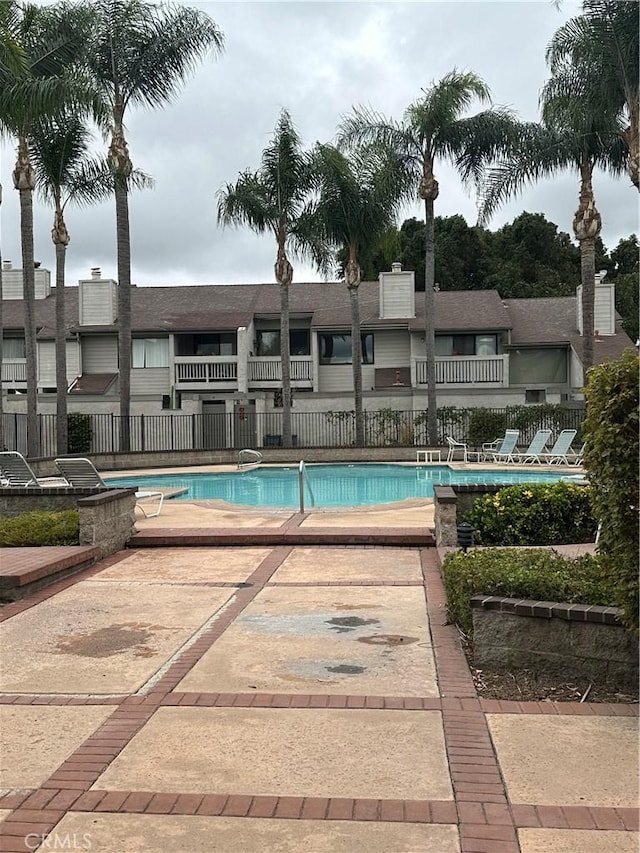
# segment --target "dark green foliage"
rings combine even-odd
[[[552,484],[526,484],[507,487],[494,494],[478,497],[464,520],[472,523],[476,531],[475,543],[485,545],[546,545],[594,542],[597,524],[591,510],[589,487],[562,482]]]
[[[47,512],[35,511],[11,518],[0,518],[0,547],[24,547],[70,545],[77,545],[79,541],[79,514],[77,510],[67,510],[60,512]]]
[[[72,454],[90,453],[93,434],[91,414],[73,413],[68,415],[67,421],[68,425],[68,452]]]
[[[551,550],[541,549],[484,549],[447,555],[442,566],[450,621],[457,623],[466,634],[472,634],[472,613],[469,600],[473,595],[482,594],[539,600],[609,606],[616,604],[615,591],[603,561],[592,555],[584,555],[574,560],[564,558]]]
[[[468,443],[475,447],[479,447],[484,443],[490,442],[505,434],[507,419],[506,412],[500,412],[489,409],[479,408],[471,411],[469,420],[468,437]]]
[[[585,455],[585,463],[592,488],[594,512],[601,524],[600,552],[607,563],[617,586],[619,598],[624,608],[626,624],[638,632],[638,555],[639,533],[638,505],[639,501],[639,392],[638,381],[640,364],[637,352],[630,348],[616,361],[603,364],[589,371],[586,393],[588,403],[584,431],[587,448]]]

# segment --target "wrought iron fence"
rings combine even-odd
[[[216,450],[282,446],[282,412],[248,413],[183,414],[175,412],[159,415],[135,415],[129,417],[129,449],[133,452],[167,452],[185,450]],[[508,428],[520,430],[520,443],[526,447],[538,428],[548,428],[555,435],[563,429],[576,429],[579,435],[584,415],[584,407],[544,406],[516,406],[509,408],[441,408],[438,412],[439,443],[444,445],[446,435],[474,446],[498,438]],[[355,446],[355,417],[353,411],[295,412],[291,414],[293,446],[301,448],[342,448]],[[367,447],[423,447],[428,445],[426,411],[381,410],[365,411],[365,443]],[[122,452],[123,420],[116,414],[73,413],[69,415],[69,454],[92,455]],[[5,412],[3,416],[3,441],[6,449],[27,453],[27,414]],[[56,456],[56,415],[40,413],[38,420],[40,457]]]

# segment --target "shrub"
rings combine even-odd
[[[93,434],[92,419],[90,414],[80,413],[72,413],[67,416],[68,436],[68,452],[72,454],[90,453]]]
[[[503,435],[506,428],[506,414],[503,412],[497,412],[490,409],[479,408],[471,411],[468,434],[468,441],[471,445],[480,447],[483,443],[490,442]]]
[[[607,561],[619,589],[618,594],[623,607],[625,624],[637,633],[639,596],[638,563],[639,521],[638,513],[639,477],[639,395],[638,378],[640,363],[636,350],[629,349],[616,361],[603,364],[589,371],[586,393],[588,406],[584,429],[586,445],[585,462],[593,494],[594,513],[601,523],[600,552]]]
[[[74,545],[79,543],[79,514],[77,510],[67,510],[60,512],[49,512],[35,511],[11,518],[0,518],[0,547],[52,546],[57,545]]]
[[[472,635],[472,612],[469,599],[476,594],[609,606],[616,603],[614,586],[602,560],[594,555],[584,555],[574,560],[567,559],[550,550],[537,549],[494,549],[490,548],[463,553],[447,554],[442,567],[450,620],[458,624],[465,633]]]
[[[464,520],[470,522],[476,530],[475,542],[485,545],[546,545],[580,543],[594,540],[597,524],[592,514],[589,487],[560,482],[552,484],[526,484],[507,487],[497,493],[478,497]]]

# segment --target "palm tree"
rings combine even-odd
[[[322,238],[336,248],[345,252],[344,278],[350,298],[352,357],[355,415],[355,443],[359,448],[365,445],[362,376],[362,353],[359,296],[361,277],[360,259],[364,254],[372,252],[394,222],[404,192],[403,181],[405,176],[398,162],[392,159],[386,151],[370,147],[353,155],[350,159],[331,145],[317,144],[313,153],[312,168],[315,186],[319,196],[308,215],[308,219],[311,229],[317,229]]]
[[[629,173],[636,188],[640,190],[640,43],[638,24],[638,0],[583,0],[583,14],[567,21],[554,35],[547,49],[547,61],[553,76],[548,85],[548,97],[564,96],[569,91],[575,102],[586,99],[597,112],[614,116],[622,120],[618,132],[629,152]]]
[[[478,76],[471,72],[460,72],[455,69],[427,89],[406,109],[401,122],[386,118],[366,108],[356,108],[352,116],[343,121],[340,129],[339,145],[351,147],[376,140],[388,146],[404,164],[408,175],[413,178],[412,193],[423,200],[425,208],[425,331],[427,370],[427,430],[429,443],[436,446],[439,442],[437,418],[435,367],[434,290],[435,278],[434,249],[434,203],[439,194],[439,185],[435,175],[436,162],[441,159],[448,160],[456,167],[464,181],[480,178],[485,164],[494,159],[502,150],[508,150],[513,138],[515,123],[509,110],[492,108],[471,116],[463,115],[475,100],[486,104],[490,99],[490,89]]]
[[[289,289],[294,275],[288,252],[297,257],[309,256],[321,268],[325,268],[327,261],[326,248],[311,234],[304,216],[306,203],[312,188],[311,157],[302,150],[301,142],[288,112],[282,109],[272,139],[262,153],[261,164],[256,172],[242,172],[235,184],[227,184],[218,191],[218,222],[224,226],[246,225],[257,234],[272,233],[276,240],[277,250],[274,272],[280,291],[280,343],[282,386],[282,445],[291,447],[291,399],[289,313]]]
[[[0,91],[0,128],[4,134],[17,138],[17,158],[13,176],[14,188],[20,193],[20,223],[25,313],[25,343],[27,370],[27,452],[29,456],[37,456],[39,449],[37,426],[37,361],[35,307],[35,277],[33,223],[33,191],[35,187],[35,176],[30,153],[30,133],[35,122],[44,116],[58,112],[65,104],[80,108],[92,98],[74,64],[78,61],[85,42],[83,29],[86,19],[83,9],[70,5],[42,6],[10,2],[4,12],[2,22],[7,28],[2,37],[7,55],[6,45],[19,45],[20,62],[7,65],[5,60],[2,71],[4,83]]]
[[[595,277],[595,244],[601,230],[601,216],[596,206],[593,188],[593,174],[597,166],[615,175],[621,175],[628,165],[629,155],[626,144],[619,132],[619,122],[609,114],[593,112],[589,103],[581,98],[577,103],[570,93],[564,97],[557,95],[558,88],[555,80],[552,86],[546,86],[542,92],[543,124],[522,124],[518,150],[500,163],[489,174],[484,188],[479,219],[480,224],[484,224],[502,202],[511,196],[517,194],[528,184],[545,177],[550,177],[565,169],[576,170],[580,177],[579,204],[573,220],[573,230],[581,252],[582,316],[583,349],[582,362],[585,373],[593,364]]]
[[[113,194],[114,187],[113,174],[105,161],[90,158],[88,152],[92,133],[81,117],[74,113],[64,113],[53,118],[41,120],[33,127],[31,135],[31,154],[37,177],[37,186],[43,199],[54,207],[54,218],[51,237],[55,247],[56,268],[56,431],[58,456],[68,453],[66,334],[65,309],[65,274],[66,252],[70,239],[64,216],[67,203],[88,204],[102,202]],[[129,180],[136,186],[151,186],[149,177],[134,170]]]
[[[108,106],[111,126],[108,159],[115,177],[116,230],[118,285],[119,363],[121,431],[121,449],[128,451],[130,444],[131,312],[131,255],[128,196],[128,181],[133,169],[124,130],[125,115],[129,106],[138,105],[156,108],[172,101],[180,87],[195,69],[196,63],[210,52],[219,53],[223,50],[223,35],[212,19],[204,12],[186,7],[157,5],[137,0],[95,0],[89,7],[94,16],[92,37],[89,45],[88,67],[97,89]]]

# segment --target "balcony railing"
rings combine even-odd
[[[249,367],[249,385],[262,385],[270,383],[280,384],[282,380],[281,361],[279,357],[250,357],[248,361]],[[313,365],[311,356],[292,356],[290,362],[291,383],[311,386],[313,381]]]
[[[484,384],[496,386],[508,385],[508,355],[497,355],[484,357],[441,357],[436,359],[436,383],[442,385],[457,385]],[[415,361],[415,385],[422,386],[427,385],[427,359],[418,357]]]
[[[237,381],[237,356],[214,356],[200,357],[195,356],[191,357],[175,357],[175,385],[224,384],[236,385]]]
[[[2,364],[2,382],[26,382],[26,359],[3,359]]]

